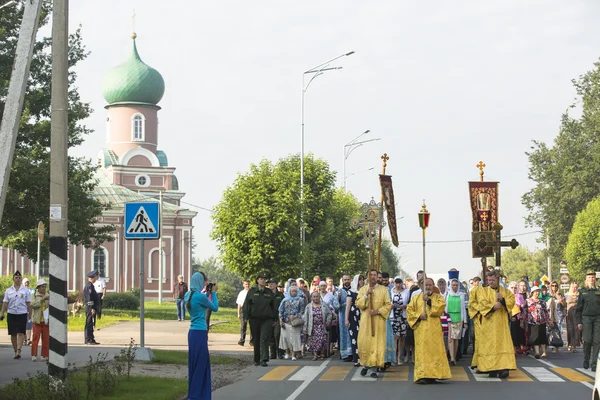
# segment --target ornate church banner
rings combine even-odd
[[[392,242],[397,248],[399,244],[398,239],[396,218],[394,197],[392,183],[392,177],[388,175],[379,174],[382,193],[383,204],[385,207],[387,213],[388,223],[389,228]]]
[[[481,181],[471,181],[469,184],[469,190],[470,202],[472,213],[472,232],[488,231],[492,231],[494,226],[498,221],[498,186],[499,182]]]

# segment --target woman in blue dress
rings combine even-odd
[[[211,301],[206,294],[202,293],[205,285],[206,277],[203,273],[197,272],[191,277],[190,290],[183,296],[191,318],[191,322],[188,334],[188,400],[210,400],[212,391],[211,388],[211,381],[210,360],[208,348],[208,332],[206,318],[206,311],[210,309],[213,313],[218,311],[217,284],[215,283],[212,288],[212,297]]]

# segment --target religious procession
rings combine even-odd
[[[392,242],[397,246],[396,222],[391,177],[385,174],[388,157],[385,153],[380,178],[382,192],[381,203],[372,202],[363,205],[362,216],[351,221],[352,226],[365,232],[364,243],[369,253],[369,264],[364,274],[342,276],[337,287],[332,277],[316,276],[309,282],[302,278],[289,278],[284,282],[270,277],[267,270],[259,274],[253,287],[240,292],[238,299],[242,329],[239,345],[245,345],[246,325],[249,321],[255,365],[266,367],[271,359],[295,360],[312,357],[313,362],[336,356],[360,369],[360,376],[376,379],[392,366],[413,365],[415,384],[429,384],[452,379],[451,368],[467,355],[471,355],[470,368],[473,374],[483,374],[490,378],[506,379],[517,369],[516,356],[531,356],[537,359],[548,358],[547,349],[557,352],[563,345],[563,332],[566,327],[568,352],[576,352],[581,343],[581,331],[588,340],[584,340],[584,368],[595,371],[599,345],[592,339],[593,321],[600,313],[596,304],[579,295],[595,288],[595,272],[589,270],[586,282],[587,288],[579,291],[575,282],[566,295],[560,292],[556,281],[531,282],[527,276],[509,283],[500,266],[500,251],[502,246],[517,247],[517,241],[502,242],[500,235],[501,226],[497,221],[497,182],[483,182],[483,162],[476,165],[480,171],[480,180],[469,184],[473,214],[473,258],[482,258],[482,274],[460,282],[460,270],[451,267],[446,276],[435,281],[426,274],[426,230],[429,225],[430,215],[424,203],[419,214],[419,224],[423,232],[423,267],[413,278],[391,277],[380,269],[380,249],[383,226],[383,209],[387,211]],[[487,266],[487,257],[496,255],[496,266]]]

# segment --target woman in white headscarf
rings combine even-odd
[[[361,313],[360,309],[356,306],[356,299],[359,291],[364,284],[364,277],[357,273],[352,281],[350,294],[346,300],[345,323],[348,328],[351,344],[353,361],[355,366],[360,366],[358,355],[358,335]]]
[[[283,349],[286,353],[284,357],[287,361],[290,357],[293,362],[302,351],[301,332],[303,325],[303,320],[302,318],[305,306],[304,297],[299,294],[299,290],[297,286],[291,284],[286,292],[285,297],[282,301],[279,307],[279,316],[281,329],[279,348]]]
[[[450,354],[450,365],[456,365],[456,354],[459,346],[459,342],[462,337],[463,329],[466,329],[467,325],[467,320],[465,298],[465,293],[459,290],[459,281],[456,279],[452,279],[451,284],[446,296],[446,312],[450,317],[448,336],[448,346]]]

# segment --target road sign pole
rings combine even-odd
[[[144,290],[144,239],[141,239],[140,242],[140,347],[143,348],[145,347],[145,342],[144,337],[145,339],[144,324]]]

